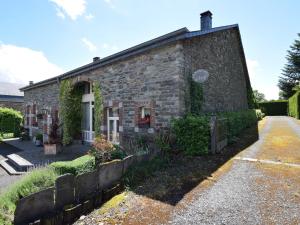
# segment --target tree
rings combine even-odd
[[[279,79],[278,87],[279,87],[282,92],[282,97],[286,98],[286,99],[292,96],[295,92],[296,91],[292,89],[299,83],[300,79],[300,32],[298,35],[298,39],[295,40],[292,46],[290,46],[290,50],[287,51],[288,53],[286,57],[287,61],[282,71],[282,75]]]
[[[253,96],[255,103],[263,102],[266,101],[265,96],[262,92],[261,94],[258,90],[253,90]]]

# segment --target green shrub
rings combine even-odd
[[[155,145],[160,149],[163,154],[167,154],[170,153],[171,149],[171,136],[169,132],[159,132],[155,137],[154,142],[155,140]]]
[[[295,117],[296,119],[300,119],[300,91],[299,91],[297,92],[293,95],[293,96],[289,98],[288,103],[288,112],[289,116]]]
[[[288,101],[286,100],[278,100],[274,101],[264,102],[258,103],[258,107],[262,110],[262,112],[266,114],[264,115],[270,116],[287,115],[288,107]]]
[[[256,116],[258,120],[262,120],[265,116],[265,115],[260,109],[256,109],[255,112],[256,112]]]
[[[36,140],[43,141],[43,135],[44,134],[38,133],[35,135],[36,139]]]
[[[129,169],[123,177],[123,180],[126,187],[134,188],[135,187],[145,180],[152,176],[156,171],[159,171],[167,167],[168,163],[168,158],[164,157],[156,157],[150,161],[145,161],[138,164],[129,168]]]
[[[0,132],[3,133],[14,133],[14,136],[19,136],[20,132],[20,129],[23,118],[21,113],[18,111],[14,110],[10,108],[1,108],[0,106]]]
[[[204,155],[208,153],[209,142],[210,138],[210,133],[209,120],[207,116],[195,116],[189,115],[183,118],[172,120],[172,131],[175,134],[177,142],[183,151],[187,155]]]
[[[117,149],[111,152],[111,160],[120,159],[124,159],[127,155],[125,152],[120,149]]]
[[[81,174],[87,172],[93,171],[95,167],[95,159],[94,157],[89,155],[85,155],[85,156],[80,157],[71,161],[61,161],[55,162],[50,164],[50,167],[54,168],[55,171],[59,174],[63,174],[70,173],[76,175]]]
[[[231,142],[232,142],[236,136],[238,136],[243,129],[253,126],[256,122],[257,124],[257,118],[255,110],[251,109],[249,110],[242,111],[230,112],[220,113],[219,116],[222,117],[226,118],[227,127],[228,129],[228,133],[227,137],[230,143]]]
[[[11,224],[13,219],[14,212],[16,208],[16,204],[19,199],[27,196],[31,194],[52,186],[54,185],[55,180],[58,175],[53,169],[49,168],[45,168],[41,169],[37,169],[27,174],[18,181],[9,187],[5,192],[0,195],[0,220],[1,224]]]
[[[3,139],[13,138],[14,137],[14,133],[3,133],[1,134],[0,135],[1,136],[3,137]]]

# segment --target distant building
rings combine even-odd
[[[108,139],[114,143],[121,143],[136,135],[152,135],[163,129],[169,129],[171,118],[183,116],[188,113],[191,107],[189,93],[191,74],[195,81],[202,82],[203,90],[203,104],[202,109],[203,113],[212,113],[228,111],[235,111],[248,109],[248,94],[251,87],[238,24],[212,28],[212,13],[208,11],[201,14],[201,29],[196,31],[190,31],[186,28],[180,29],[151,40],[104,58],[95,57],[92,62],[60,75],[37,83],[32,82],[27,86],[20,89],[24,94],[25,125],[29,128],[31,136],[36,132],[47,131],[53,115],[57,115],[59,107],[59,91],[61,81],[69,79],[75,87],[79,87],[84,90],[82,98],[82,140],[88,142],[92,142],[94,138],[94,95],[91,87],[94,82],[98,82],[101,87],[104,100],[104,117],[101,129]]]
[[[0,94],[0,107],[3,107],[12,108],[21,112],[23,112],[24,96],[8,95],[6,95]]]

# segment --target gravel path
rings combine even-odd
[[[245,161],[235,160],[233,165],[230,171],[222,176],[212,187],[202,192],[198,193],[193,202],[185,209],[179,212],[177,211],[173,214],[169,222],[171,224],[268,224],[300,224],[300,179],[294,178],[300,175],[300,170],[285,166],[279,166],[260,164]],[[259,152],[264,148],[266,144],[270,145],[272,133],[278,132],[279,129],[293,130],[293,135],[298,137],[300,126],[294,119],[286,117],[269,117],[260,133],[260,140],[246,150],[241,154],[245,157],[256,157]],[[283,121],[285,122],[285,126],[278,126]]]

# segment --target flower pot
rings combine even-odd
[[[41,140],[35,140],[35,145],[37,146],[41,146],[42,144]]]
[[[58,144],[44,144],[44,154],[47,155],[55,155],[61,151],[61,146]]]

